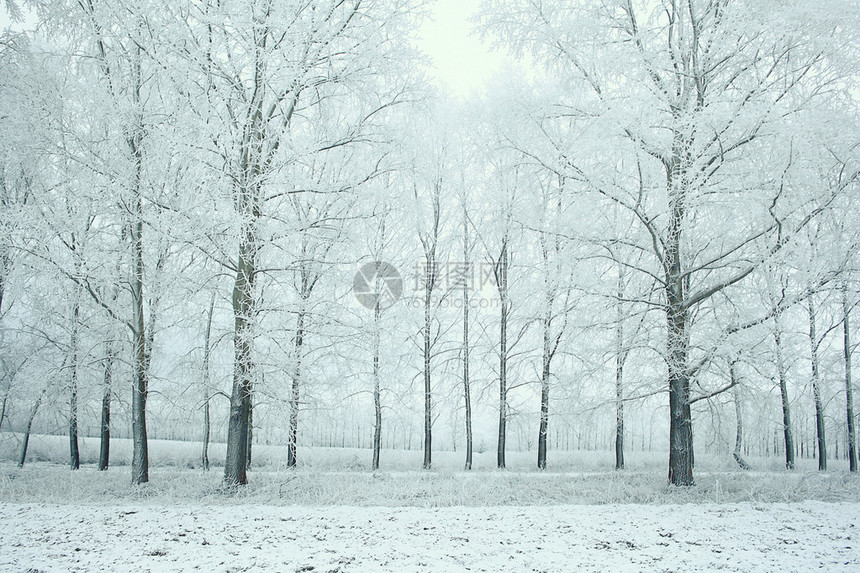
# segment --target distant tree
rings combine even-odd
[[[465,188],[461,190],[462,224],[462,270],[465,274],[462,281],[462,318],[463,324],[462,355],[462,377],[464,400],[465,448],[465,456],[464,469],[472,470],[473,456],[472,396],[470,366],[470,329],[471,325],[470,318],[471,291],[474,287],[474,264],[473,260],[474,240],[471,235],[472,223],[470,218],[467,194]]]
[[[37,397],[30,410],[24,430],[23,435],[18,463],[19,468],[23,467],[26,459],[33,422],[40,407],[43,399],[47,391],[48,387],[46,386]]]
[[[432,428],[433,424],[432,393],[432,362],[435,344],[438,340],[438,329],[433,310],[438,304],[439,294],[441,290],[440,259],[441,220],[442,214],[442,193],[443,177],[440,171],[432,176],[425,198],[420,198],[417,184],[414,189],[415,201],[426,202],[426,221],[421,221],[417,236],[421,244],[423,259],[420,271],[422,274],[419,279],[423,296],[423,325],[421,330],[422,344],[424,412],[423,469],[430,469],[432,464]]]
[[[819,351],[822,340],[817,333],[816,316],[815,295],[813,294],[807,299],[810,351],[811,375],[815,413],[815,421],[818,452],[818,465],[820,471],[826,471],[827,464],[826,429],[824,407],[821,394],[821,384]]]
[[[850,318],[850,308],[848,297],[848,283],[845,279],[841,286],[841,302],[843,334],[843,351],[846,393],[846,403],[849,467],[851,472],[858,472],[857,446],[853,399],[852,370],[852,356]]]
[[[573,275],[569,265],[564,264],[569,256],[563,249],[562,234],[564,230],[561,223],[567,213],[561,200],[565,192],[563,178],[557,178],[550,175],[541,182],[542,205],[541,224],[539,231],[540,261],[540,270],[543,277],[543,302],[540,318],[542,334],[540,416],[537,446],[537,465],[539,469],[546,469],[548,448],[549,406],[552,372],[552,363],[557,354],[567,327],[572,304]]]

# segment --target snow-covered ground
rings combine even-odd
[[[317,572],[422,571],[554,572],[559,571],[860,571],[860,477],[849,474],[841,461],[833,461],[830,472],[816,472],[813,460],[800,460],[799,470],[785,472],[778,458],[750,459],[754,471],[740,471],[727,456],[697,455],[696,488],[672,488],[665,483],[665,453],[630,452],[627,471],[612,471],[610,452],[551,452],[551,472],[533,470],[533,452],[510,452],[508,471],[492,470],[492,453],[478,454],[475,471],[461,471],[462,452],[438,452],[432,471],[420,471],[420,452],[383,452],[383,472],[368,471],[369,451],[343,449],[302,448],[299,469],[283,468],[280,447],[257,447],[249,485],[232,492],[222,489],[220,466],[203,473],[196,463],[198,444],[152,441],[150,483],[131,487],[124,440],[115,441],[116,465],[102,473],[91,465],[98,441],[83,440],[84,468],[73,473],[62,462],[66,454],[62,437],[34,436],[31,460],[22,469],[14,465],[15,437],[5,434],[0,443],[0,571],[313,571]],[[215,445],[213,464],[224,454]]]
[[[805,502],[798,504],[602,505],[598,506],[398,508],[363,507],[209,506],[154,507],[149,505],[87,506],[72,504],[20,504],[0,503],[0,569],[12,571],[292,571],[347,572],[475,571],[498,572],[619,571],[860,571],[860,504]]]

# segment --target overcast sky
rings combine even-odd
[[[431,15],[418,32],[417,44],[431,59],[430,77],[441,87],[448,88],[455,96],[466,97],[480,91],[493,75],[499,72],[505,64],[506,57],[489,49],[489,45],[481,42],[477,35],[471,35],[473,25],[468,19],[476,12],[481,0],[436,0],[430,7]],[[4,0],[0,0],[0,31],[11,24],[6,9]],[[25,25],[30,27],[36,23],[31,17]],[[20,29],[21,25],[13,26]]]
[[[441,86],[447,87],[456,95],[465,97],[484,86],[492,76],[503,67],[505,60],[503,55],[491,51],[489,45],[482,43],[478,37],[470,33],[473,25],[468,19],[476,12],[481,0],[436,0],[435,5],[431,7],[432,17],[420,28],[418,46],[429,55],[433,63],[431,75]]]

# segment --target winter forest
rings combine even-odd
[[[860,515],[852,357],[860,315],[860,5],[848,0],[470,0],[467,31],[495,60],[484,79],[461,90],[443,76],[424,36],[434,21],[444,29],[447,0],[4,0],[0,60],[0,513],[24,529],[59,518],[44,507],[19,511],[18,502],[95,503],[101,512],[137,499],[143,530],[149,511],[190,500],[200,512],[250,499],[259,520],[279,520],[269,505],[298,504],[306,523],[320,512],[367,505],[406,508],[386,518],[408,521],[433,506],[440,524],[485,519],[472,508],[586,503],[654,503],[630,514],[672,524],[672,504],[766,502],[765,510],[816,533],[798,542],[827,555],[809,565],[858,566],[838,534]],[[298,558],[256,566],[268,569],[390,570],[361,557],[313,565],[313,544]],[[396,527],[381,530],[392,570],[458,570],[456,561],[402,561]],[[0,550],[0,566],[57,568],[32,539],[32,552]],[[147,546],[127,561],[83,561],[83,570],[157,563],[171,551]],[[746,571],[741,550],[751,532],[744,530],[721,558]],[[491,571],[571,564],[531,561],[484,563]],[[591,545],[615,555],[649,544],[637,537],[627,549],[596,538]],[[522,514],[510,533],[525,547],[541,542],[515,537],[533,528]],[[580,570],[602,570],[610,561],[594,556]],[[690,561],[690,570],[715,568],[717,562]],[[545,520],[570,519],[552,507]],[[757,529],[748,512],[735,518]],[[784,562],[757,562],[765,571]],[[285,495],[298,482],[304,494]]]

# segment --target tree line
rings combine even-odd
[[[670,484],[694,485],[693,421],[734,420],[731,439],[717,432],[742,468],[751,425],[768,444],[776,427],[788,468],[795,467],[798,396],[811,392],[818,468],[827,469],[829,428],[838,431],[851,471],[857,471],[850,315],[858,300],[854,250],[858,241],[857,8],[850,1],[821,4],[726,0],[586,2],[486,0],[476,16],[478,31],[534,69],[503,72],[478,96],[463,102],[429,86],[410,38],[424,15],[424,4],[409,0],[190,0],[181,2],[84,0],[30,5],[39,24],[31,33],[4,31],[0,45],[0,319],[3,401],[0,425],[23,429],[22,466],[33,421],[47,403],[69,433],[71,467],[78,468],[80,408],[99,419],[101,469],[108,468],[117,401],[127,416],[133,443],[132,482],[149,481],[148,402],[152,395],[202,430],[202,465],[208,468],[212,426],[226,433],[225,485],[246,484],[255,432],[281,428],[289,467],[298,465],[303,425],[317,425],[336,402],[362,406],[377,470],[387,432],[420,422],[424,469],[433,467],[434,431],[444,423],[462,440],[466,470],[472,466],[476,426],[492,427],[497,466],[504,469],[511,422],[534,436],[538,468],[547,468],[553,424],[584,418],[591,407],[611,410],[615,467],[623,468],[630,412],[657,398],[668,439]],[[5,4],[11,18],[21,15],[15,2]]]

